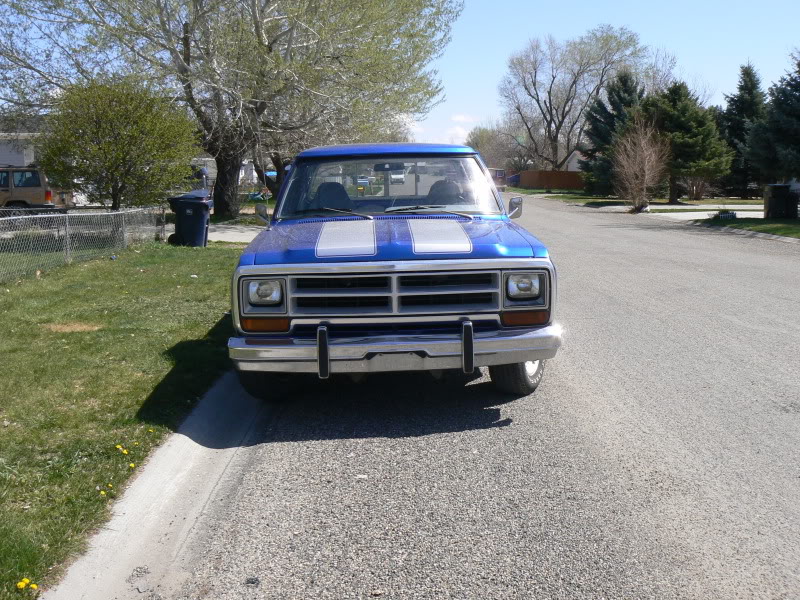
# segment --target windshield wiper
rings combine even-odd
[[[473,216],[471,214],[467,213],[449,210],[445,208],[445,205],[418,205],[416,206],[389,207],[384,210],[384,213],[405,212],[415,212],[422,213],[426,211],[431,210],[464,217],[473,220]]]
[[[329,207],[320,207],[318,208],[314,208],[299,210],[294,212],[293,215],[315,213],[328,211],[331,212],[341,213],[349,215],[361,217],[368,220],[373,220],[372,216],[367,214],[356,212],[350,209],[340,209]]]

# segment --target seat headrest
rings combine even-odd
[[[457,200],[461,192],[459,186],[454,182],[443,180],[437,180],[431,187],[427,196],[429,200],[434,201],[453,203]]]
[[[346,190],[343,185],[337,182],[323,182],[318,188],[316,195],[316,201],[315,203],[317,207],[326,207],[344,210],[352,210],[353,204]]]

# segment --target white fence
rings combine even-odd
[[[66,214],[53,213],[19,216],[19,210],[14,211],[14,216],[0,216],[0,281],[14,280],[35,275],[37,271],[49,269],[68,263],[100,257],[142,241],[163,240],[165,235],[165,208],[160,207],[108,212],[70,212]]]

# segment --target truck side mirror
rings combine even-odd
[[[256,216],[260,219],[266,224],[269,225],[270,221],[270,217],[267,205],[263,204],[256,204],[255,209]]]
[[[515,197],[510,199],[509,203],[508,214],[509,218],[514,219],[518,218],[522,215],[523,205],[523,197]]]

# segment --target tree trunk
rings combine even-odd
[[[112,211],[119,211],[121,204],[121,193],[119,189],[117,184],[113,184],[111,192],[112,208],[111,206]]]
[[[279,153],[274,152],[270,154],[270,159],[276,172],[275,180],[265,176],[265,184],[273,195],[276,198],[284,179],[286,171],[285,172],[286,163],[283,158]]]
[[[677,176],[673,174],[670,174],[669,179],[669,204],[678,204],[678,193]]]
[[[218,155],[215,159],[217,170],[217,177],[215,182],[213,195],[214,205],[214,214],[225,217],[238,217],[240,207],[238,196],[240,171],[243,155]]]
[[[749,183],[750,177],[750,173],[749,168],[743,171],[740,182],[741,199],[749,199],[750,197]]]

